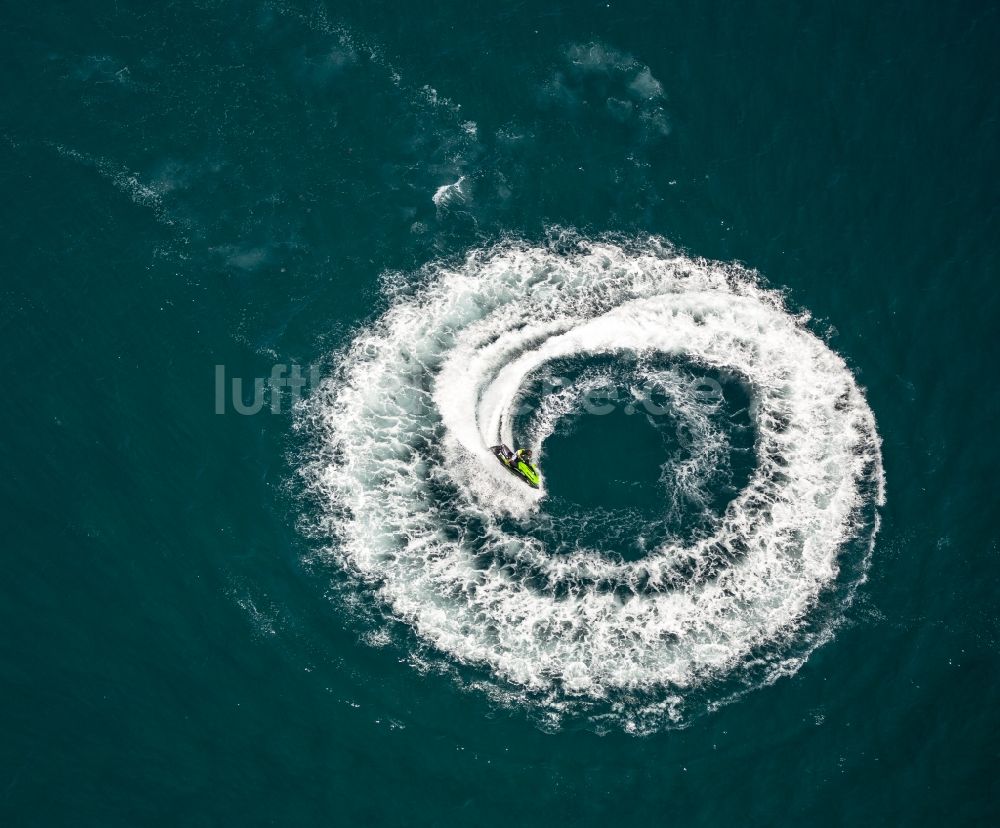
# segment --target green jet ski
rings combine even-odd
[[[517,476],[533,488],[539,488],[540,476],[537,469],[531,462],[531,451],[523,448],[515,452],[505,445],[501,444],[491,447],[491,450],[497,458],[509,471]]]

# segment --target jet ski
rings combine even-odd
[[[500,462],[511,472],[533,488],[539,488],[540,476],[536,467],[525,459],[516,455],[511,449],[503,444],[491,446],[491,450]]]

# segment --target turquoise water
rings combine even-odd
[[[998,823],[1000,568],[995,430],[999,22],[997,4],[439,4],[203,3],[47,3],[2,11],[0,35],[7,79],[0,108],[3,298],[0,318],[8,383],[3,411],[4,578],[1,599],[0,814],[10,824],[680,824],[985,825]],[[715,670],[677,669],[657,685],[637,666],[629,690],[606,672],[624,657],[680,652],[689,629],[648,647],[638,621],[605,649],[571,649],[612,623],[592,620],[568,650],[582,655],[573,682],[502,624],[475,658],[467,646],[485,627],[441,638],[441,629],[472,605],[467,593],[436,598],[404,581],[384,556],[409,536],[483,554],[488,533],[543,544],[543,555],[513,562],[542,607],[567,606],[568,591],[638,604],[656,597],[646,583],[544,582],[541,572],[582,546],[599,550],[603,561],[642,565],[658,544],[709,538],[757,469],[768,467],[759,412],[752,401],[816,392],[816,411],[795,409],[782,461],[805,447],[835,482],[845,474],[835,429],[794,433],[795,422],[826,410],[825,390],[742,377],[683,348],[659,360],[623,343],[653,310],[608,327],[613,349],[595,356],[571,350],[552,375],[573,380],[604,369],[619,394],[628,395],[638,370],[685,378],[680,396],[656,398],[664,414],[573,409],[551,432],[533,416],[553,397],[552,376],[532,373],[521,387],[526,410],[510,420],[523,441],[539,440],[546,498],[513,515],[525,502],[512,483],[450,441],[473,421],[434,382],[489,309],[564,325],[587,342],[582,321],[616,308],[620,294],[597,295],[649,251],[649,238],[692,268],[700,257],[727,264],[723,312],[759,272],[764,305],[747,306],[747,317],[790,328],[775,357],[844,358],[816,375],[832,388],[859,386],[827,419],[874,414],[886,484],[879,507],[875,472],[843,477],[861,520],[852,536],[802,525],[775,541],[788,561],[806,560],[812,544],[834,556],[799,616]],[[420,415],[389,425],[365,416],[323,423],[349,370],[399,381]],[[531,287],[475,265],[476,307],[439,288],[446,272],[457,272],[468,252],[528,250]],[[433,346],[409,375],[393,340],[383,375],[351,343],[389,339],[378,320],[404,309]],[[255,381],[302,366],[307,403],[293,411],[292,387],[239,415],[228,382],[242,379],[246,405]],[[695,593],[753,560],[753,551],[732,544],[708,575],[676,562],[665,594]],[[611,251],[608,276],[559,290],[595,246]],[[792,594],[767,579],[732,617]],[[352,536],[358,516],[343,508],[348,489],[379,519]],[[496,497],[468,505],[459,479]],[[371,467],[380,450],[409,464]],[[489,335],[518,337],[510,319]],[[543,349],[519,339],[517,358]]]

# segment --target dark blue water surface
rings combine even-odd
[[[0,15],[0,183],[0,347],[4,368],[0,623],[0,820],[6,825],[991,825],[1000,822],[1000,579],[997,374],[1000,9],[995,3],[540,2],[536,3],[104,2],[5,3]],[[414,668],[405,638],[374,648],[362,614],[344,613],[298,470],[309,443],[296,428],[288,389],[256,415],[239,415],[230,394],[217,400],[217,366],[244,383],[245,405],[276,364],[330,369],[335,352],[388,307],[379,280],[510,237],[542,243],[559,226],[586,236],[659,234],[693,256],[740,261],[759,271],[847,362],[864,387],[882,438],[888,492],[868,577],[836,635],[797,672],[720,708],[642,737],[570,720],[554,728],[439,671]],[[679,450],[675,437],[623,414],[600,426],[631,458],[605,493],[580,483],[590,465],[573,451],[600,436],[585,419],[552,440],[553,508],[643,511],[656,470],[640,453]],[[747,472],[740,459],[716,492],[721,512]],[[698,533],[681,515],[671,532]]]

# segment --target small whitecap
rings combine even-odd
[[[465,176],[460,176],[458,180],[452,183],[443,185],[437,188],[432,197],[432,201],[438,209],[439,214],[443,211],[455,205],[466,202],[468,194],[465,188]]]

